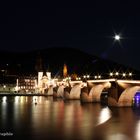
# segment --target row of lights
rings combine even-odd
[[[121,73],[123,74],[117,73],[119,72],[113,73],[112,72],[108,75],[112,76],[110,77],[122,75],[123,77],[130,76],[131,78],[132,74],[131,72],[127,74],[125,73]]]
[[[110,72],[109,75],[111,77],[118,76],[122,75],[120,76],[125,77],[127,76],[132,77],[132,73],[131,72],[127,74],[125,73],[120,74],[119,72],[113,73],[114,72]],[[96,75],[95,74],[94,79],[101,79],[103,77],[100,75]],[[83,77],[84,79],[88,79],[92,76],[88,75],[84,75]],[[64,80],[71,80],[71,77],[68,77]],[[81,80],[81,77],[77,77],[76,80]]]
[[[76,80],[81,80],[81,78],[79,77],[77,77]]]
[[[101,75],[95,75],[94,78],[97,79],[101,79]],[[90,77],[90,75],[85,75],[83,76],[84,80],[85,78],[89,79]]]
[[[127,74],[125,73],[120,74],[119,72],[114,73],[112,72],[108,75],[112,76],[110,77],[122,75],[122,77],[126,77],[127,76],[132,77],[132,73],[131,72]],[[95,74],[94,79],[101,79],[102,78],[101,75],[96,75]],[[85,78],[89,79],[90,77],[90,75],[85,75],[83,76],[84,80]],[[79,77],[77,78],[75,79],[77,80],[81,80],[81,78]]]
[[[67,78],[63,79],[63,83],[64,82],[68,80],[71,80],[71,77],[65,77]]]
[[[83,78],[90,78],[90,75],[84,75]]]
[[[101,79],[101,75],[97,75],[99,76],[95,75],[94,78],[97,79]]]

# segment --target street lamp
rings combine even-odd
[[[97,76],[94,76],[95,79],[97,79]]]
[[[111,71],[110,76],[113,76],[113,73]]]
[[[101,79],[101,75],[99,75],[98,78]]]
[[[129,73],[129,76],[132,76],[132,73]]]
[[[86,78],[86,75],[84,75],[83,78]]]
[[[123,77],[127,76],[125,75],[127,74],[123,73]]]
[[[117,72],[114,74],[117,76],[120,74]]]

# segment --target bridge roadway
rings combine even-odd
[[[132,102],[136,92],[140,90],[140,81],[136,80],[128,80],[110,79],[102,79],[100,80],[87,80],[86,82],[78,81],[71,81],[67,83],[61,82],[59,82],[57,87],[50,87],[50,89],[48,89],[48,95],[50,95],[52,94],[55,98],[60,97],[64,98],[65,100],[74,99],[78,99],[85,103],[90,102],[100,102],[102,92],[106,92],[108,93],[107,97],[108,95],[108,106],[114,106],[118,107],[127,106],[132,106]]]

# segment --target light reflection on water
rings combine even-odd
[[[65,102],[61,99],[55,100],[51,97],[33,96],[35,97],[19,96],[12,97],[6,96],[8,97],[4,96],[0,98],[0,127],[1,131],[9,131],[13,133],[15,137],[20,137],[20,139],[25,139],[26,137],[34,139],[44,139],[42,138],[51,139],[66,139],[70,140],[72,139],[83,140],[87,139],[98,140],[129,140],[140,140],[139,130],[140,132],[140,113],[138,109],[126,108],[112,108],[104,107],[97,103],[91,104],[81,104],[80,101],[67,101]]]
[[[111,112],[108,107],[106,107],[102,109],[100,113],[99,118],[98,125],[99,125],[105,122],[111,118]]]

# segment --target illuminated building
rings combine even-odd
[[[43,72],[38,72],[38,83],[37,88],[39,93],[45,93],[46,89],[50,87],[48,86],[50,86],[54,83],[53,82],[51,78],[51,72],[46,72],[43,76]]]
[[[21,76],[17,79],[16,90],[17,91],[23,93],[35,93],[36,88],[37,84],[37,82],[36,77],[32,76],[22,76],[21,78]]]

